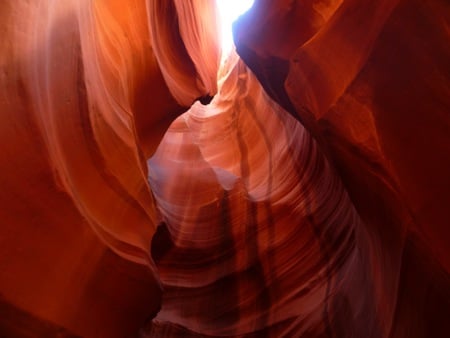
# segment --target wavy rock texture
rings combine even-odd
[[[377,2],[361,1],[277,1],[278,5],[260,0],[253,9],[235,25],[237,49],[271,96],[288,110],[310,131],[335,167],[370,236],[378,312],[382,314],[383,336],[408,337],[447,336],[449,332],[445,319],[450,310],[449,285],[449,237],[450,214],[446,206],[450,201],[450,122],[448,114],[450,110],[448,22],[450,10],[446,1],[381,1]],[[287,39],[265,39],[268,26],[275,37],[290,31],[290,22],[305,22],[304,35],[287,34]]]
[[[139,160],[132,120],[112,97],[118,74],[103,74],[100,65],[111,70],[100,58],[102,52],[91,46],[94,28],[90,26],[107,19],[93,16],[98,12],[93,3],[82,2],[79,9],[77,2],[41,1],[2,2],[1,81],[2,85],[1,108],[3,121],[1,128],[1,237],[0,290],[5,303],[37,320],[54,323],[77,335],[88,337],[123,337],[139,328],[145,318],[158,310],[160,295],[159,281],[152,271],[145,238],[152,236],[154,207]],[[33,321],[24,321],[6,311],[2,314],[1,337],[36,337]],[[101,85],[109,82],[111,87]],[[129,16],[138,16],[136,11]],[[128,163],[126,167],[117,163]]]
[[[33,328],[24,331],[20,316],[8,315],[16,311],[84,337],[124,337],[136,332],[160,307],[160,282],[149,252],[150,242],[158,222],[156,209],[147,180],[145,158],[151,156],[168,126],[183,109],[171,95],[152,50],[146,2],[129,1],[125,7],[121,1],[85,1],[7,1],[0,4],[2,40],[0,46],[2,123],[1,128],[1,182],[0,289],[5,310],[0,329],[1,336],[10,337],[33,336]],[[188,55],[179,54],[180,62],[192,63]],[[197,89],[196,96],[205,96],[214,92]],[[211,54],[218,54],[213,48]]]
[[[149,162],[149,179],[167,229],[157,233],[154,241],[167,241],[170,245],[154,252],[164,289],[162,308],[144,337],[175,336],[237,336],[241,337],[268,336],[300,337],[304,335],[321,336],[334,331],[350,336],[379,337],[372,298],[373,293],[365,246],[365,235],[360,220],[338,178],[307,131],[264,93],[261,86],[243,63],[236,57],[229,66],[230,70],[218,94],[208,107],[196,104],[170,127],[155,155]]]
[[[208,0],[97,0],[37,1],[15,0],[0,3],[0,110],[2,114],[0,128],[0,337],[107,337],[365,337],[416,338],[449,336],[450,292],[449,212],[450,196],[450,89],[449,5],[444,1],[260,0],[234,25],[237,51],[219,71],[215,4]]]

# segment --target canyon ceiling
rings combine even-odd
[[[218,38],[214,0],[4,0],[0,2],[0,191],[0,338],[45,337],[141,338],[162,337],[235,337],[418,338],[450,336],[450,29],[450,3],[445,0],[258,0],[234,25],[235,51],[222,60]]]

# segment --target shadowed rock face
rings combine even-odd
[[[450,267],[449,244],[449,211],[445,206],[449,201],[450,140],[448,111],[450,106],[449,83],[449,61],[450,52],[446,25],[450,14],[448,4],[442,1],[431,1],[424,4],[418,1],[383,1],[375,3],[350,1],[332,2],[292,2],[278,12],[270,11],[272,4],[261,1],[255,9],[240,20],[235,26],[238,51],[272,96],[283,105],[309,130],[337,171],[369,234],[377,304],[385,325],[384,334],[399,337],[447,336],[449,331],[441,315],[449,312],[448,274]],[[255,40],[254,37],[263,36],[268,26],[284,32],[286,17],[295,22],[309,22],[307,38],[297,35],[290,39]],[[283,73],[284,79],[273,69],[274,59]],[[408,316],[416,318],[413,323],[408,324]],[[306,14],[310,20],[301,20]],[[259,24],[254,24],[257,15]],[[303,6],[309,9],[300,11]]]
[[[450,294],[450,177],[450,82],[449,5],[444,1],[316,1],[260,0],[234,24],[236,50],[220,68],[213,0],[35,1],[16,0],[0,3],[0,106],[2,114],[0,152],[0,337],[350,337],[420,338],[449,336]]]

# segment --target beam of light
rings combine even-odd
[[[254,0],[216,0],[218,10],[219,14],[221,37],[222,51],[222,57],[223,59],[227,57],[231,51],[234,45],[232,33],[232,23],[241,15],[252,7]]]

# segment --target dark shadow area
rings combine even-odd
[[[82,338],[73,334],[66,329],[53,323],[37,317],[32,314],[12,305],[1,296],[0,297],[0,338]]]

